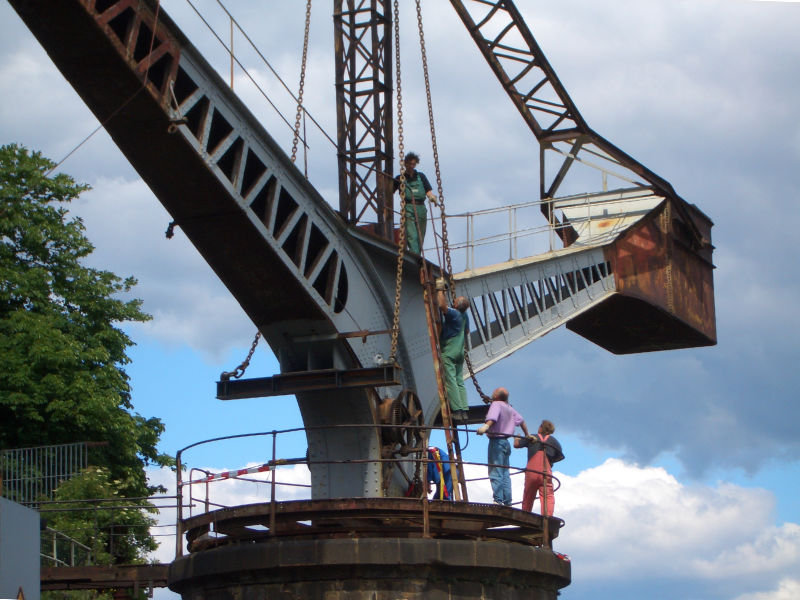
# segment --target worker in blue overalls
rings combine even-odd
[[[444,383],[453,421],[458,422],[466,422],[468,415],[467,395],[463,379],[463,366],[465,358],[465,337],[469,331],[469,321],[467,311],[470,305],[468,298],[461,296],[455,298],[453,307],[449,306],[445,293],[446,283],[443,278],[436,279],[437,302],[442,318],[442,328],[440,336],[441,361]]]

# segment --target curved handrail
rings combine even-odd
[[[176,493],[178,497],[176,527],[176,557],[183,554],[183,538],[188,520],[195,521],[197,517],[190,514],[189,519],[184,520],[182,511],[184,488],[188,488],[189,507],[196,501],[202,503],[206,514],[219,512],[211,507],[223,510],[231,508],[219,503],[211,501],[209,485],[216,482],[235,480],[270,485],[270,501],[264,504],[268,507],[269,531],[275,531],[278,506],[285,506],[287,501],[277,501],[276,488],[284,486],[310,488],[308,484],[276,480],[276,472],[278,467],[300,464],[313,465],[338,464],[357,464],[378,463],[382,465],[398,465],[410,487],[415,483],[422,484],[423,495],[413,500],[426,500],[416,505],[424,522],[428,522],[427,512],[431,486],[427,476],[428,463],[427,440],[430,431],[444,429],[440,427],[407,426],[408,429],[424,430],[424,442],[417,451],[406,457],[383,457],[372,459],[354,459],[322,460],[305,458],[282,458],[277,455],[277,440],[280,435],[319,430],[347,428],[371,428],[376,429],[397,428],[393,425],[373,424],[358,424],[346,425],[337,424],[293,428],[215,437],[193,443],[182,448],[176,453]],[[191,467],[188,480],[183,480],[184,456],[185,451],[205,445],[224,441],[264,436],[272,437],[272,458],[261,465],[253,465],[232,471],[214,472],[207,469]],[[553,493],[561,487],[561,481],[550,473],[527,468],[469,461],[462,461],[462,465],[507,468],[512,476],[530,472],[542,475],[553,481]],[[193,496],[194,485],[203,485],[205,489],[205,498]],[[543,518],[543,540],[549,541],[549,519]],[[402,465],[415,464],[415,474],[411,476],[402,471]],[[487,476],[469,478],[468,483],[487,481]],[[258,473],[270,474],[268,479],[247,476]],[[465,505],[485,505],[467,502],[458,504],[465,510],[470,510]],[[195,473],[201,473],[203,477],[195,478]],[[419,478],[421,470],[426,474]],[[547,503],[545,498],[545,513]]]

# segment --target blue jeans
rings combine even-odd
[[[494,501],[500,504],[511,505],[512,501],[510,473],[509,472],[509,461],[511,449],[508,440],[503,438],[490,438],[488,448],[488,463],[495,466],[489,466],[488,471],[493,493]]]

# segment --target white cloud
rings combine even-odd
[[[223,468],[201,469],[192,472],[186,471],[183,475],[183,494],[184,518],[205,512],[205,503],[208,502],[209,510],[227,507],[269,502],[271,497],[271,472],[254,473],[242,476],[245,479],[226,479],[211,481],[207,487],[205,483],[185,484],[190,481],[198,481],[206,477],[205,473],[220,474],[229,470]],[[276,471],[276,500],[281,501],[310,498],[310,472],[305,464],[278,467]],[[176,485],[176,476],[174,472],[165,468],[148,470],[148,480],[151,485],[163,485],[167,490],[166,495],[175,495]],[[151,530],[153,534],[175,533],[176,509],[166,509],[159,512],[157,527]],[[159,537],[162,542],[158,550],[151,555],[150,559],[157,562],[168,563],[175,559],[175,538]],[[260,463],[248,463],[247,465],[232,467],[236,469],[260,466]],[[172,527],[160,527],[163,525],[171,525]]]
[[[800,524],[772,525],[773,497],[767,490],[742,487],[722,482],[713,486],[685,485],[663,468],[643,467],[609,458],[602,464],[571,477],[555,471],[563,486],[556,493],[556,515],[566,522],[554,544],[555,549],[571,556],[574,581],[586,588],[624,579],[634,586],[657,579],[679,586],[689,582],[712,589],[721,586],[746,592],[735,600],[786,600],[794,597],[800,583],[794,576],[800,569]],[[227,480],[210,484],[210,501],[216,505],[231,506],[269,501],[269,473],[246,476],[261,482]],[[464,468],[468,479],[481,479],[469,483],[470,502],[491,503],[492,498],[485,467],[470,464]],[[277,469],[278,481],[303,485],[309,484],[309,471],[303,464]],[[277,487],[278,499],[287,500],[309,497],[308,487]],[[166,469],[150,471],[150,482],[160,482],[174,494],[174,474]],[[163,538],[169,541],[152,557],[162,562],[170,562],[174,554],[173,539]],[[202,512],[206,486],[196,484],[193,494],[196,513]],[[522,495],[522,475],[512,476],[513,495],[518,502]],[[763,591],[763,581],[780,581],[778,588]],[[164,512],[159,522],[174,523],[174,513]],[[187,486],[183,503],[190,502]]]
[[[797,600],[800,596],[800,580],[793,578],[784,578],[778,583],[777,587],[769,591],[746,593],[735,598],[735,600]]]
[[[634,579],[665,578],[675,581],[691,579],[708,582],[725,581],[739,583],[741,589],[752,589],[765,580],[786,578],[800,570],[800,525],[790,522],[777,527],[771,523],[775,497],[766,490],[720,483],[715,486],[686,485],[662,468],[640,467],[615,459],[610,459],[573,477],[558,474],[563,488],[556,493],[556,514],[567,522],[557,541],[557,549],[573,557],[574,576],[582,581],[627,578],[634,574]]]

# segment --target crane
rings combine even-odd
[[[281,373],[266,378],[238,379],[239,372],[220,379],[216,393],[224,399],[295,393],[306,430],[313,499],[278,509],[252,505],[195,517],[188,535],[195,541],[212,526],[248,543],[195,552],[170,566],[170,586],[195,598],[222,580],[236,595],[286,593],[287,586],[310,598],[330,592],[339,565],[348,565],[353,587],[372,594],[381,576],[408,590],[458,577],[482,597],[529,597],[532,587],[551,599],[570,579],[569,562],[546,547],[557,533],[559,520],[491,506],[407,504],[398,468],[382,468],[380,458],[422,451],[419,428],[433,424],[444,409],[437,390],[436,344],[430,298],[432,275],[445,274],[468,299],[473,328],[466,342],[472,370],[478,372],[562,325],[612,352],[621,354],[716,344],[710,218],[677,194],[670,184],[590,128],[560,82],[512,0],[450,0],[451,5],[539,145],[539,206],[551,233],[563,247],[459,272],[403,252],[394,240],[392,23],[397,23],[390,0],[334,0],[339,198],[334,210],[162,9],[159,0],[8,0],[61,71],[266,339],[279,361]],[[404,292],[402,312],[395,305],[396,275]],[[387,437],[378,426],[390,422],[400,434]],[[389,528],[388,538],[375,537],[376,525]],[[390,362],[375,359],[394,344]],[[388,404],[380,396],[380,389],[393,391]],[[450,589],[450,597],[472,597]]]
[[[317,427],[380,422],[378,388],[416,391],[420,401],[404,411],[414,424],[432,424],[441,412],[431,360],[435,350],[425,318],[425,288],[419,285],[416,258],[405,256],[403,311],[399,315],[398,349],[392,365],[376,364],[375,356],[385,354],[392,330],[394,285],[398,249],[395,243],[391,185],[393,172],[391,6],[389,0],[334,0],[339,206],[334,210],[154,0],[9,0],[56,64],[264,336],[278,359],[282,373],[266,379],[220,381],[217,393],[226,398],[295,393],[308,434],[309,456],[320,460],[312,469],[312,498],[399,496],[400,490],[373,461],[381,456],[383,441],[372,430]],[[715,344],[711,219],[677,195],[670,184],[592,130],[571,101],[512,0],[450,0],[453,7],[540,146],[540,203],[544,217],[564,246],[552,252],[452,274],[460,293],[468,297],[474,327],[467,344],[474,371],[482,370],[561,324],[617,354]],[[580,165],[602,173],[600,188],[558,196]]]

